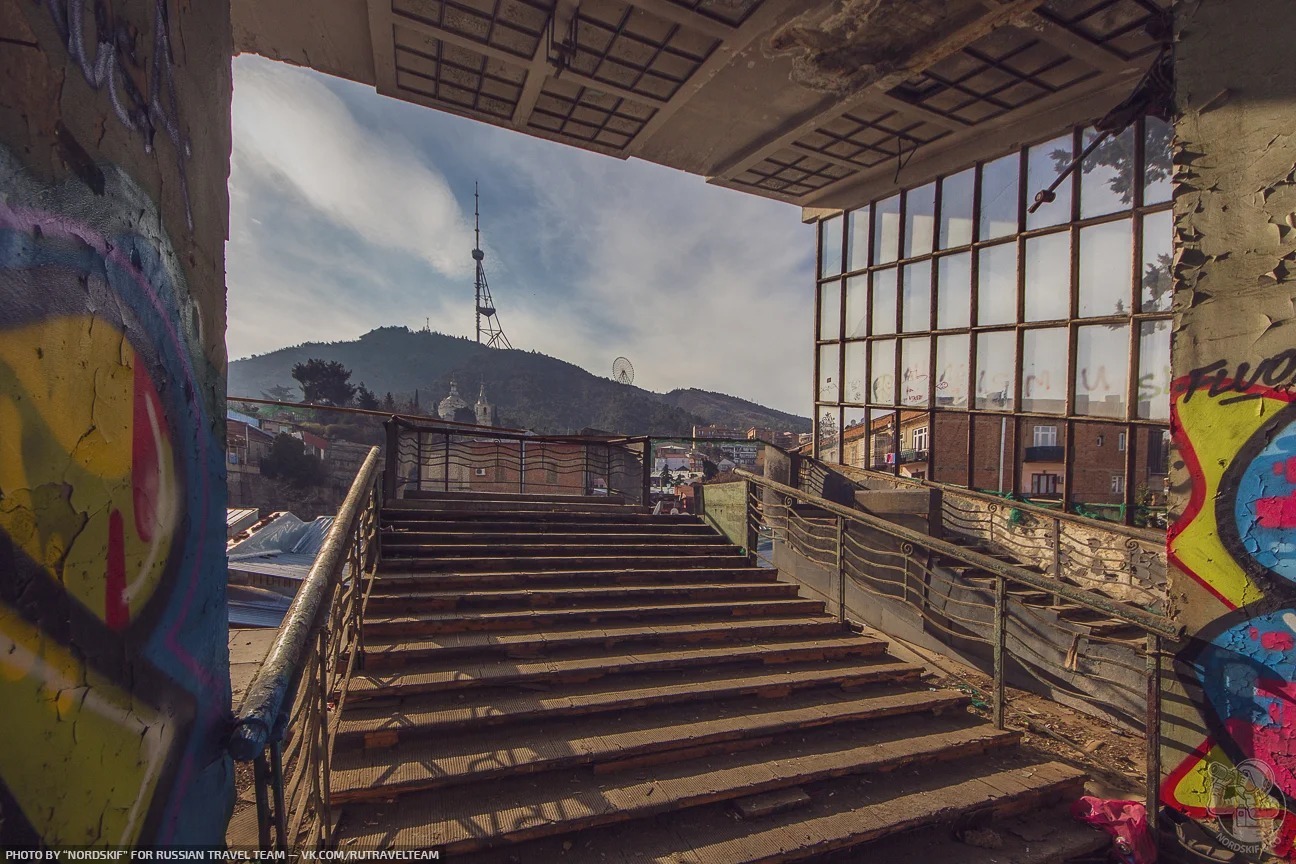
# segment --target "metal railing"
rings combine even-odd
[[[1037,681],[1053,692],[1071,693],[1077,701],[1091,701],[1100,694],[1116,703],[1105,708],[1146,733],[1146,774],[1150,816],[1154,813],[1159,774],[1158,729],[1160,712],[1162,639],[1178,637],[1181,629],[1166,617],[1018,565],[836,503],[809,492],[740,470],[746,485],[742,528],[749,553],[761,555],[762,538],[776,551],[784,546],[828,577],[810,585],[809,575],[793,577],[832,605],[845,624],[849,610],[867,604],[901,604],[920,619],[923,631],[988,672],[992,681],[990,708],[995,725],[1003,729],[1007,710],[1006,679]],[[731,503],[714,521],[732,521],[735,509]],[[725,533],[739,533],[730,524]]]
[[[387,436],[385,478],[387,493],[398,498],[413,492],[469,492],[621,495],[629,503],[646,503],[651,464],[649,440],[645,437],[544,436],[488,427],[452,425],[397,416],[385,422]]]
[[[253,763],[258,843],[261,850],[327,847],[332,839],[333,822],[330,795],[330,767],[338,723],[346,700],[347,686],[363,655],[362,617],[379,551],[378,529],[383,497],[380,449],[373,447],[364,461],[307,576],[287,612],[266,658],[254,677],[237,712],[228,750],[237,761]]]

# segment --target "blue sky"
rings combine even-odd
[[[617,160],[379,96],[371,88],[249,55],[235,57],[230,235],[227,251],[230,358],[239,358],[306,341],[348,341],[379,325],[423,326],[454,335],[472,336],[472,193],[475,178],[481,185],[487,275],[505,332],[515,348],[541,351],[605,376],[618,354],[632,358],[637,384],[659,391],[691,386],[724,392],[809,416],[811,410],[813,229],[800,223],[800,209],[705,184],[702,179],[639,160]]]

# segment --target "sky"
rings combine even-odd
[[[686,386],[720,391],[809,417],[811,395],[814,229],[800,223],[800,208],[709,185],[700,178],[640,160],[618,160],[377,95],[373,88],[250,55],[234,59],[233,140],[227,256],[229,357],[236,359],[304,342],[352,340],[378,326],[402,325],[473,338],[473,181],[480,183],[486,273],[503,330],[515,348],[539,351],[607,376],[617,355],[632,359],[636,384],[658,392]]]

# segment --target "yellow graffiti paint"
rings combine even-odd
[[[14,431],[0,438],[0,528],[82,605],[114,629],[122,629],[137,616],[159,584],[169,553],[178,510],[178,491],[170,437],[155,389],[122,330],[91,316],[65,316],[7,330],[0,344],[0,428]]]
[[[0,702],[4,707],[6,746],[0,748],[0,775],[26,818],[49,845],[133,845],[138,839],[171,743],[168,719],[81,664],[74,655],[51,641],[6,606],[0,604]]]

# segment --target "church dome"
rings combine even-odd
[[[451,379],[450,386],[450,391],[449,395],[438,403],[438,416],[444,420],[453,420],[457,411],[469,407],[467,402],[461,397],[458,391],[456,382]]]

